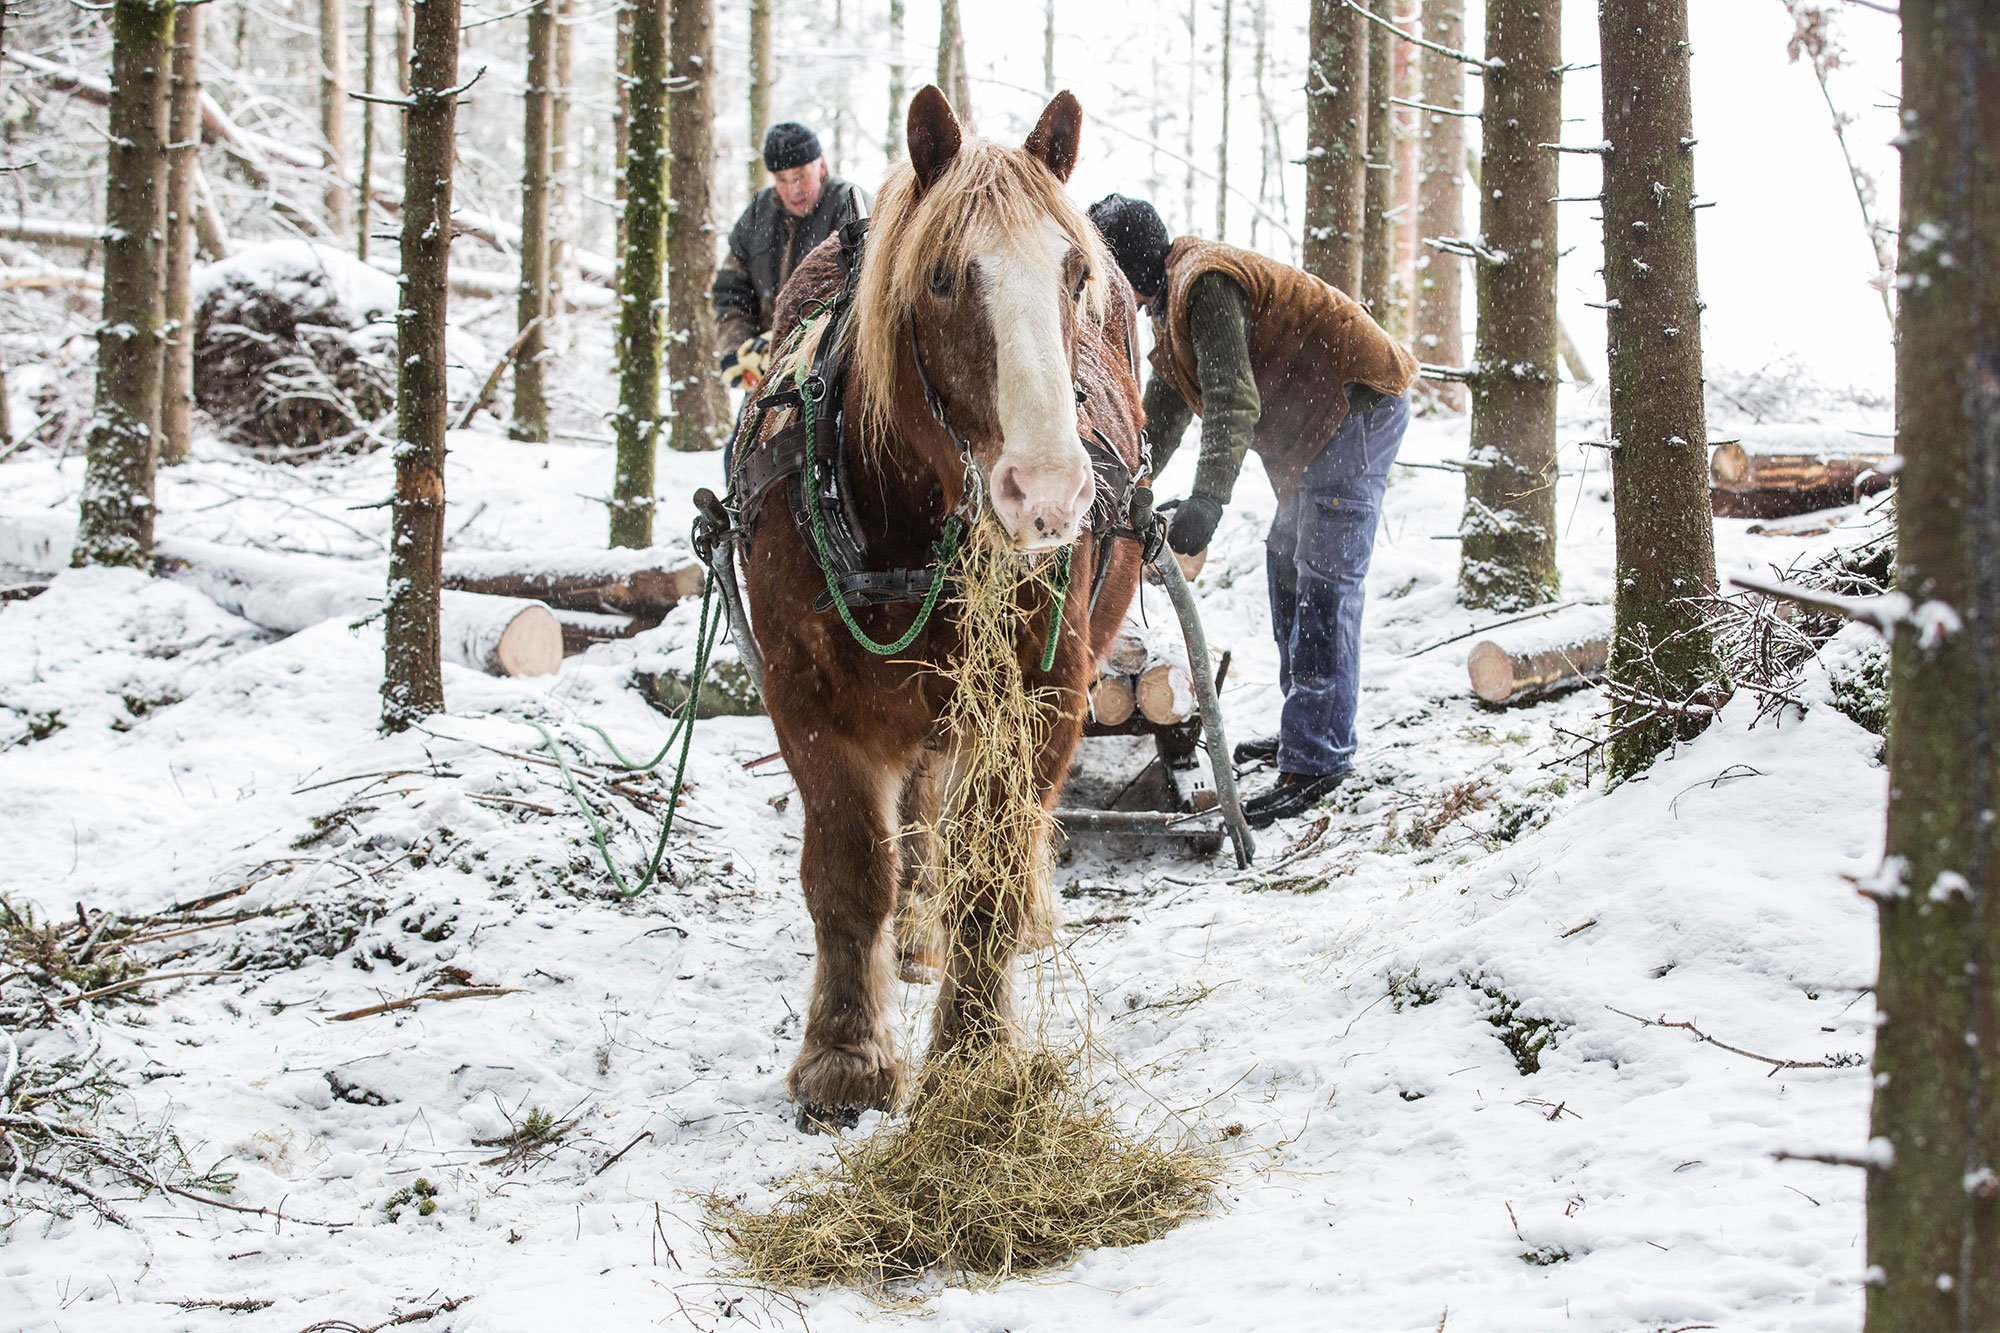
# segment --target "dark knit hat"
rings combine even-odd
[[[1150,203],[1113,193],[1091,206],[1087,213],[1100,232],[1112,254],[1138,294],[1149,300],[1164,287],[1170,240],[1161,216]]]
[[[821,145],[814,132],[801,123],[786,121],[770,126],[764,140],[762,155],[766,168],[773,173],[806,165],[822,156]]]

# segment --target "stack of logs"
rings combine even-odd
[[[1168,727],[1183,723],[1197,711],[1185,646],[1177,633],[1152,635],[1129,620],[1120,630],[1098,665],[1099,674],[1090,691],[1091,722],[1100,730],[1131,730],[1135,715],[1156,726]]]

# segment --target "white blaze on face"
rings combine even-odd
[[[989,475],[989,490],[998,519],[1023,549],[1051,548],[1072,542],[1092,498],[1093,476],[1078,436],[1072,372],[1063,334],[1062,307],[1072,299],[1063,277],[1071,242],[1052,219],[1012,237],[976,260],[996,342],[996,408],[1003,444]]]

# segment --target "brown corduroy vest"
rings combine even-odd
[[[1207,272],[1220,271],[1239,284],[1249,297],[1248,348],[1262,408],[1253,443],[1281,499],[1289,500],[1303,474],[1347,414],[1346,385],[1356,381],[1389,396],[1405,393],[1419,371],[1415,358],[1392,339],[1354,299],[1304,271],[1245,249],[1186,236],[1174,242],[1167,260],[1166,314],[1156,325],[1152,367],[1200,414],[1202,408],[1187,305],[1193,281]]]

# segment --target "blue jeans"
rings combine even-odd
[[[1278,646],[1283,700],[1277,766],[1281,771],[1314,775],[1344,774],[1351,769],[1356,746],[1355,723],[1359,689],[1359,646],[1365,586],[1388,476],[1409,422],[1407,396],[1384,399],[1367,413],[1351,412],[1307,469],[1292,500],[1281,505],[1267,539],[1267,570],[1274,634]]]

